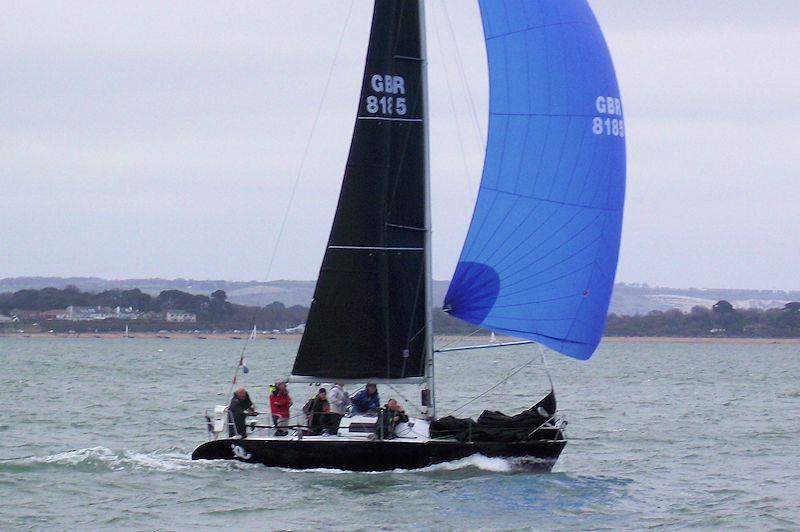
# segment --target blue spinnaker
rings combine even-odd
[[[574,358],[589,359],[601,339],[611,295],[619,251],[625,184],[625,125],[615,73],[604,37],[586,0],[480,0],[480,6],[489,65],[490,113],[486,155],[480,188],[471,225],[443,307],[453,316],[500,333],[533,340]]]

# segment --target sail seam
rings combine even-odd
[[[548,266],[548,268],[538,271],[531,275],[524,277],[506,285],[505,288],[507,289],[520,283],[533,279],[542,274],[547,273],[555,266],[570,261],[591,247],[597,244],[598,241],[602,240],[602,235],[586,246],[573,253],[566,258],[553,265]],[[530,288],[537,288],[568,277],[581,271],[593,265],[595,261],[590,263],[584,264],[577,268],[562,275],[534,285],[531,285]],[[523,292],[523,290],[518,290],[514,291],[507,291],[504,296],[512,296]],[[536,261],[533,263],[527,264],[526,267],[532,266]]]
[[[400,251],[424,251],[424,248],[418,247],[398,247],[376,246],[353,246],[333,245],[328,247],[328,249],[340,249],[363,250],[377,250]]]
[[[535,117],[547,117],[570,118],[593,118],[597,115],[574,113],[545,113],[523,112],[507,112],[491,111],[489,115],[504,116],[512,116]]]
[[[576,340],[572,340],[565,338],[560,338],[555,336],[547,335],[536,332],[532,333],[528,333],[525,331],[518,331],[518,330],[500,327],[494,328],[493,329],[491,325],[487,325],[487,328],[496,330],[501,331],[509,332],[513,334],[520,334],[521,337],[526,337],[529,335],[535,336],[540,338],[544,338],[561,342],[568,344],[581,345],[590,345],[590,343]]]
[[[359,377],[338,377],[334,375],[317,375],[291,374],[288,381],[292,383],[321,383],[334,381],[338,381],[344,384],[351,383],[362,383],[366,382],[385,383],[416,384],[424,382],[424,377],[421,376],[417,377],[389,378],[366,375]]]
[[[417,227],[398,224],[391,223],[387,223],[386,226],[389,227],[400,229],[404,229],[423,232],[427,230],[426,229],[421,227]]]
[[[622,210],[619,208],[614,208],[594,206],[570,202],[566,202],[529,195],[506,191],[491,187],[482,186],[481,188],[494,192],[516,196],[560,205],[569,206],[602,211],[615,212]]]
[[[528,27],[491,36],[484,37],[486,41],[487,41],[530,31],[535,30],[553,27],[567,26],[583,24],[587,24],[586,22],[578,21],[567,21],[565,22],[554,23]]]
[[[571,334],[574,327],[578,320],[577,317],[579,315],[580,311],[586,300],[586,296],[579,302],[577,311],[569,328],[567,332],[567,337]],[[593,285],[592,281],[596,274],[598,269],[596,268],[592,268],[589,273],[588,277],[584,286],[588,287]],[[603,220],[603,226],[601,231],[601,235],[605,233],[605,229],[608,223],[608,219],[607,218]],[[606,312],[603,314],[607,314],[608,303],[606,306]],[[605,316],[603,316],[602,321],[605,322]],[[602,334],[602,327],[599,333]],[[596,260],[594,262],[596,265]]]
[[[518,199],[515,199],[511,208],[507,210],[502,220],[497,224],[495,226],[490,237],[486,239],[483,246],[481,248],[475,255],[479,257],[485,250],[494,236],[501,228],[510,215],[517,203]],[[506,145],[504,142],[503,144],[498,163],[498,174],[502,176],[505,163],[505,153]],[[508,120],[504,120],[503,138],[507,138],[508,128]],[[483,231],[484,224],[479,225],[479,231]]]
[[[422,62],[424,59],[420,57],[416,57],[400,55],[394,55],[393,57],[394,59],[409,60]]]
[[[424,120],[420,118],[391,118],[387,117],[365,116],[358,116],[357,119],[360,120],[383,120],[387,121],[408,122],[421,122]]]
[[[541,248],[552,243],[554,238],[565,229],[571,226],[578,216],[579,211],[558,228],[543,239],[538,241],[537,245],[521,256],[514,257],[514,261],[500,268],[500,263],[510,256],[511,251],[502,259],[497,263],[496,268],[499,274],[503,274],[513,270],[510,269],[520,264],[523,259],[527,260],[533,253]],[[562,241],[567,242],[571,241],[591,227],[602,215],[598,214],[595,218],[586,223],[576,231],[570,231],[569,237]],[[526,262],[525,266],[515,269],[510,275],[518,275],[525,271],[525,269],[541,261],[547,254],[548,248],[545,247],[545,253],[541,253],[538,258],[530,262]]]

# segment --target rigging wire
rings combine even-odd
[[[537,342],[536,344],[538,347],[542,363],[552,391],[554,391],[554,386],[546,359],[545,352],[543,345]]]
[[[460,75],[460,80],[467,96],[471,111],[471,115],[478,139],[481,145],[485,147],[485,137],[481,128],[472,93],[470,89],[470,85],[467,81],[466,73],[459,49],[455,34],[447,6],[447,2],[441,2],[450,35],[453,42],[456,54],[457,71]]]
[[[546,362],[545,353],[543,346],[537,343],[539,350],[538,356],[533,357],[525,363],[513,369],[501,380],[480,394],[474,397],[454,410],[451,411],[449,415],[453,415],[462,410],[467,406],[482,397],[483,397],[495,389],[504,384],[512,377],[534,362],[538,358],[540,358],[544,366],[546,374],[552,391],[554,389],[553,382]]]
[[[482,327],[478,327],[473,331],[467,334],[453,340],[449,342],[443,346],[438,347],[439,350],[444,349],[454,344],[465,340],[471,337],[483,329]]]
[[[406,405],[413,407],[416,412],[419,413],[419,409],[417,407],[415,403],[410,400],[401,392],[390,383],[386,383],[386,386],[390,388],[393,391],[404,401]]]
[[[465,221],[473,217],[476,198],[480,189],[483,157],[480,166],[470,169],[469,159],[474,158],[467,156],[468,147],[473,145],[468,133],[469,126],[462,127],[463,118],[459,118],[458,107],[456,103],[455,87],[460,80],[462,92],[467,95],[469,113],[472,119],[477,137],[477,145],[471,154],[485,151],[485,144],[479,123],[471,90],[468,83],[460,53],[447,9],[446,2],[442,1],[441,5],[449,32],[441,29],[443,25],[440,19],[442,15],[438,10],[431,10],[433,27],[446,84],[448,99],[451,115],[455,121],[456,127],[455,136],[457,140],[463,171],[461,178],[465,186],[464,199],[461,207]],[[455,50],[455,61],[451,50],[446,55],[445,42],[442,33],[451,38],[449,43]],[[458,76],[452,73],[452,64],[448,67],[449,63],[455,63],[455,68],[458,72]],[[464,229],[463,237],[467,236],[470,223]]]
[[[480,394],[471,399],[454,410],[449,414],[452,415],[462,410],[467,406],[503,384],[510,378],[520,372],[521,370],[530,365],[535,361],[537,357],[533,357],[527,362],[508,373],[503,379]]]
[[[335,67],[337,63],[352,15],[355,0],[351,0],[347,15],[340,34],[334,56],[328,71],[327,76],[315,114],[310,132],[301,157],[299,166],[292,186],[288,201],[275,241],[266,272],[266,279],[269,280],[274,264],[278,248],[280,244],[295,197],[300,179],[303,173],[308,156],[326,98]],[[243,364],[245,354],[250,342],[249,336],[245,341],[230,384],[228,395],[231,394],[236,383],[239,371]],[[258,298],[252,321],[255,322],[255,316],[260,308],[264,294],[263,290]]]
[[[435,15],[432,20],[443,68],[445,75],[446,84],[448,91],[449,100],[451,111],[456,123],[457,138],[461,155],[461,160],[464,167],[464,172],[463,176],[468,186],[474,186],[473,179],[470,175],[467,159],[466,151],[463,138],[461,125],[456,108],[454,94],[451,82],[450,69],[448,69],[445,57],[443,42],[439,30],[439,25],[436,20]]]

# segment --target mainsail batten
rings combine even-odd
[[[425,264],[427,248],[425,206],[425,136],[420,9],[418,1],[377,1],[375,7],[357,117],[337,210],[304,333],[292,372],[293,376],[334,380],[381,379],[394,380],[410,379],[425,376],[426,300]]]
[[[625,186],[625,123],[613,65],[600,29],[586,0],[537,1],[481,0],[480,5],[489,64],[490,116],[484,172],[471,225],[443,307],[454,316],[498,332],[537,341],[563,353],[583,360],[590,357],[600,340],[609,303],[618,256]]]

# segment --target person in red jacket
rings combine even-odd
[[[276,382],[270,395],[270,406],[273,422],[277,429],[275,433],[276,436],[285,436],[289,433],[285,428],[288,424],[290,416],[290,408],[293,402],[288,392],[287,387],[285,382]]]

